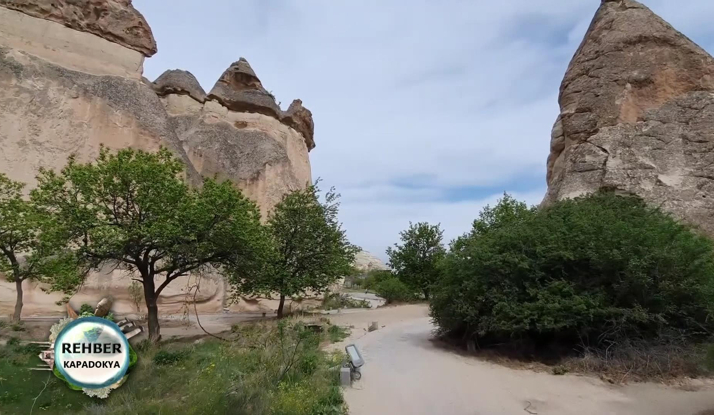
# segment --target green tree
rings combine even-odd
[[[389,279],[396,278],[393,274],[391,270],[370,270],[362,280],[358,280],[358,285],[362,288],[369,290],[375,290],[376,286],[383,281]]]
[[[399,279],[393,276],[381,281],[375,285],[375,290],[377,294],[385,300],[386,304],[391,304],[397,302],[408,302],[415,299],[415,295],[414,290],[409,287]]]
[[[153,342],[160,339],[157,299],[166,286],[181,276],[212,266],[220,271],[227,264],[247,278],[262,269],[265,253],[269,247],[257,207],[229,183],[206,179],[200,189],[190,188],[183,179],[184,173],[183,164],[166,149],[153,153],[127,149],[111,155],[104,147],[95,163],[80,164],[72,157],[60,173],[42,169],[38,177],[38,186],[31,195],[38,207],[55,218],[65,231],[66,245],[89,267],[96,269],[107,264],[131,271],[134,280],[142,283],[148,318],[149,337]]]
[[[423,293],[426,299],[429,299],[431,286],[435,283],[439,276],[439,264],[446,252],[442,242],[443,238],[443,232],[438,224],[434,226],[424,222],[414,224],[410,222],[408,230],[400,232],[401,245],[395,243],[394,248],[390,247],[386,252],[389,258],[389,265],[400,280],[414,290]]]
[[[480,343],[529,340],[536,344],[553,341],[577,343],[584,342],[596,347],[625,339],[659,339],[676,334],[678,339],[704,338],[714,332],[714,247],[712,241],[636,197],[625,197],[603,192],[583,197],[561,201],[542,209],[529,208],[507,196],[494,207],[487,207],[475,222],[471,232],[455,241],[443,263],[443,277],[437,284],[430,304],[432,316],[442,331],[465,337],[478,337]]]
[[[0,173],[0,254],[0,271],[4,272],[8,281],[15,282],[17,297],[13,317],[14,321],[20,321],[23,304],[23,293],[22,284],[24,280],[36,277],[36,261],[28,261],[26,256],[36,247],[39,232],[38,221],[30,205],[22,196],[22,191],[24,184],[10,180],[6,175]]]
[[[238,273],[234,273],[234,281],[239,287],[239,291],[248,291],[258,293],[279,293],[280,300],[277,312],[278,318],[282,318],[286,297],[303,294],[309,291],[319,293],[342,277],[351,273],[355,255],[360,249],[350,243],[338,219],[339,195],[332,189],[326,193],[324,204],[319,199],[319,190],[316,184],[301,190],[294,191],[284,196],[271,213],[267,225],[274,246],[270,269],[259,278],[247,280]]]
[[[39,214],[31,202],[24,198],[22,192],[24,184],[11,180],[5,175],[0,173],[0,269],[10,282],[15,282],[17,298],[14,313],[12,317],[14,321],[20,321],[23,305],[23,281],[32,279],[44,281],[48,275],[57,275],[57,281],[67,281],[77,278],[77,271],[72,262],[62,262],[70,258],[58,250],[51,236],[57,235],[50,219]],[[53,289],[60,286],[53,284]]]

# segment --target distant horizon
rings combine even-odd
[[[589,0],[531,2],[524,0],[426,3],[373,1],[353,3],[283,1],[267,3],[255,0],[236,3],[225,0],[203,3],[186,0],[173,2],[170,7],[147,0],[134,0],[134,5],[146,18],[157,40],[159,52],[144,63],[144,76],[153,81],[168,68],[193,72],[207,93],[229,64],[245,56],[263,83],[285,110],[293,99],[301,99],[314,116],[316,148],[310,153],[313,179],[323,178],[322,188],[333,186],[343,195],[340,215],[351,241],[387,263],[385,249],[398,241],[398,234],[412,222],[442,223],[446,243],[467,231],[483,206],[494,203],[506,192],[532,206],[541,202],[546,190],[545,172],[552,126],[559,112],[557,99],[560,82],[600,2]],[[714,2],[694,0],[682,4],[661,0],[642,2],[707,51],[714,50],[714,28],[708,20],[714,12]]]

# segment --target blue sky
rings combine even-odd
[[[267,89],[272,91],[285,109],[294,98],[300,98],[314,114],[316,147],[311,153],[313,177],[323,178],[323,187],[335,186],[343,196],[341,218],[351,240],[381,258],[410,220],[442,223],[447,240],[466,232],[482,207],[497,200],[506,191],[532,204],[540,203],[545,191],[545,167],[552,125],[558,113],[557,96],[560,81],[600,1],[594,0],[451,0],[447,1],[407,0],[336,1],[332,0],[172,0],[171,5],[153,0],[134,0],[134,6],[145,15],[157,39],[159,53],[145,62],[145,76],[152,80],[167,69],[186,69],[195,75],[207,91],[229,65],[240,57],[246,57]],[[714,3],[710,0],[647,0],[643,2],[707,50],[714,51]]]

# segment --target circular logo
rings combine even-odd
[[[130,362],[129,344],[124,334],[116,324],[108,320],[97,317],[84,317],[75,320],[65,326],[58,335],[54,347],[55,365],[63,376],[71,383],[77,386],[88,389],[95,389],[104,388],[120,381],[126,373]]]

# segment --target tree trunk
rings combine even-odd
[[[428,301],[429,299],[429,289],[423,289],[424,297],[425,295],[425,300]]]
[[[277,317],[278,319],[282,319],[283,317],[283,312],[285,301],[286,296],[281,294],[280,299],[279,306],[277,312]]]
[[[153,278],[148,278],[143,281],[145,299],[147,310],[148,329],[149,333],[149,339],[152,343],[156,343],[161,339],[160,332],[160,327],[158,317],[157,295],[155,293]]]
[[[13,321],[21,321],[21,314],[23,306],[23,295],[22,280],[18,278],[15,282],[16,286],[16,290],[17,296],[16,303],[13,316]]]

